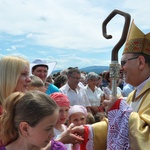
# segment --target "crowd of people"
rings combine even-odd
[[[150,62],[150,38],[149,34],[145,35],[132,21],[131,27],[121,59],[120,76],[117,82],[117,89],[116,98],[112,94],[112,83],[109,70],[102,72],[98,74],[94,72],[83,72],[77,67],[68,67],[56,74],[51,74],[56,64],[55,63],[51,64],[39,59],[37,59],[31,63],[27,60],[21,57],[15,56],[6,56],[0,59],[0,150],[11,150],[15,149],[26,150],[83,150],[112,150],[130,150],[147,150],[150,146]]]

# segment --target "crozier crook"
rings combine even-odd
[[[110,77],[112,80],[112,95],[116,97],[117,95],[117,80],[119,77],[120,65],[119,67],[118,60],[118,52],[119,50],[125,42],[127,36],[130,23],[130,18],[131,18],[129,14],[126,13],[119,10],[115,10],[111,12],[109,16],[105,19],[102,25],[102,30],[103,36],[107,39],[111,39],[112,37],[111,35],[107,35],[106,28],[106,27],[108,23],[114,16],[118,14],[124,16],[125,20],[124,26],[121,38],[120,39],[116,45],[114,47],[112,51],[111,57],[110,72]]]

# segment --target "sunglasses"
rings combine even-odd
[[[126,63],[126,62],[130,60],[136,59],[140,56],[136,56],[138,57],[135,57],[124,60],[121,61],[121,66],[123,67]]]

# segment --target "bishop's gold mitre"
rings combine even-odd
[[[134,22],[133,20],[127,37],[127,38],[125,46],[123,53],[123,54],[126,53],[143,53],[149,55],[150,55],[150,33],[148,33],[145,35],[134,23]]]

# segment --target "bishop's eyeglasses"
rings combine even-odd
[[[126,62],[130,60],[136,59],[140,56],[138,56],[124,60],[121,61],[121,66],[123,67],[126,63]]]

